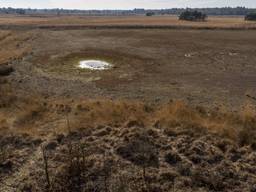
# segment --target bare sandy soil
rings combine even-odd
[[[210,18],[209,22],[197,23],[181,22],[171,17],[103,17],[43,17],[39,18],[29,17],[0,17],[0,36],[0,192],[42,192],[46,191],[89,192],[93,191],[126,192],[134,191],[143,192],[187,191],[218,192],[256,192],[256,111],[255,107],[256,95],[256,41],[255,30],[245,30],[255,23],[246,23],[240,18]],[[101,59],[113,64],[113,69],[102,71],[90,71],[77,68],[79,61],[85,59]],[[95,30],[88,25],[98,25]],[[152,28],[144,28],[145,25],[152,25]],[[169,29],[177,25],[180,29]],[[113,28],[100,28],[105,25]],[[235,27],[240,30],[229,30]],[[40,25],[46,26],[43,30]],[[125,26],[120,28],[114,25]]]

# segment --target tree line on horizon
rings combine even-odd
[[[0,8],[0,14],[6,14],[29,15],[41,15],[39,14],[46,15],[94,15],[92,16],[102,15],[146,15],[150,16],[155,15],[179,15],[187,11],[191,12],[195,12],[196,11],[201,13],[205,15],[238,15],[245,16],[251,14],[256,13],[256,9],[242,7],[230,8],[232,7],[214,8],[183,8],[161,9],[144,9],[122,10],[88,10],[54,9],[31,9],[13,8],[10,7],[6,8]]]

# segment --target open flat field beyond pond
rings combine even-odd
[[[256,23],[252,21],[245,21],[243,16],[239,16],[225,16],[212,16],[207,19],[207,22],[194,22],[184,21],[178,20],[178,16],[156,16],[152,17],[138,16],[77,16],[53,16],[49,15],[33,16],[0,16],[0,27],[3,28],[21,27],[22,28],[34,28],[36,27],[47,28],[66,27],[66,29],[79,28],[93,27],[106,28],[116,28],[118,27],[123,28],[127,27],[138,28],[152,27],[169,28],[186,28],[219,29],[256,29]]]
[[[50,17],[30,17],[0,16],[0,192],[25,191],[123,191],[145,191],[152,192],[171,191],[233,191],[256,192],[256,184],[256,64],[256,22],[245,22],[242,18],[210,17],[207,22],[190,22],[178,21],[176,17],[161,16],[157,17],[78,17],[72,16]],[[101,60],[112,64],[109,70],[91,70],[78,68],[79,62],[84,60]]]

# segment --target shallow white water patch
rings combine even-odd
[[[79,62],[79,66],[78,67],[82,69],[98,70],[106,70],[111,68],[113,66],[109,63],[104,61],[98,60],[83,60]]]

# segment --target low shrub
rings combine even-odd
[[[207,17],[207,15],[201,12],[197,11],[187,11],[189,10],[186,11],[182,13],[181,14],[179,17],[180,20],[195,21],[205,21]]]
[[[245,16],[245,20],[252,21],[256,21],[256,13],[250,13]]]

